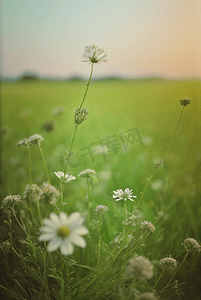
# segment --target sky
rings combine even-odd
[[[90,65],[81,61],[81,56],[86,45],[97,45],[105,49],[108,55],[108,62],[95,65],[95,76],[109,76],[114,75],[128,77],[157,76],[176,78],[201,78],[201,0],[2,0],[1,52],[1,73],[4,77],[13,76],[19,76],[25,72],[34,73],[40,76],[64,78],[79,75],[87,77],[90,71]]]

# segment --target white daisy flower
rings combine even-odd
[[[69,255],[73,253],[74,249],[73,244],[79,247],[86,248],[86,242],[82,236],[89,233],[88,229],[83,225],[84,219],[79,212],[75,212],[68,216],[65,212],[61,212],[59,216],[54,213],[50,213],[50,219],[44,219],[43,222],[45,226],[41,227],[40,229],[42,233],[39,237],[39,241],[50,241],[47,247],[47,251],[51,252],[57,250],[59,247],[62,255]]]
[[[65,175],[64,177],[64,173],[60,171],[56,172],[54,172],[57,177],[64,183],[66,183],[71,182],[71,181],[76,179],[76,177],[72,175],[65,174]]]
[[[116,201],[122,200],[127,201],[129,198],[129,200],[134,201],[132,198],[136,198],[136,196],[134,196],[133,197],[132,192],[133,194],[132,189],[130,191],[127,187],[124,191],[122,189],[115,191],[113,191],[114,195],[113,194],[113,198],[116,198],[115,202]]]
[[[84,62],[88,62],[94,64],[92,63],[97,63],[101,61],[102,62],[107,62],[107,59],[104,59],[108,56],[107,55],[106,51],[98,46],[92,45],[88,45],[90,46],[85,46],[85,50],[82,56],[83,59],[81,60]]]

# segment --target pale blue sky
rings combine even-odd
[[[200,0],[88,0],[2,0],[2,26],[1,73],[5,76],[17,76],[26,71],[35,72],[42,76],[52,76],[65,77],[78,74],[85,76],[89,74],[89,65],[80,61],[85,45],[94,44],[103,47],[108,53],[108,63],[97,65],[95,69],[95,75],[149,76],[186,77],[192,77],[201,76],[200,59],[200,36],[201,32],[200,23]]]

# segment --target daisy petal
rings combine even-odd
[[[69,241],[67,241],[61,245],[60,250],[63,255],[69,255],[73,253],[74,249],[74,248],[71,242]]]
[[[80,247],[85,248],[86,246],[86,242],[83,237],[81,237],[77,235],[72,234],[69,238],[72,243]]]
[[[46,241],[51,240],[55,237],[55,233],[44,233],[46,234],[41,234],[39,237],[39,241]]]
[[[61,239],[60,238],[56,238],[52,240],[51,240],[48,245],[47,247],[47,251],[50,252],[55,251],[61,244]]]

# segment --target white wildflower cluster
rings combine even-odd
[[[35,134],[31,136],[27,139],[25,138],[21,140],[18,142],[18,146],[24,146],[29,147],[31,145],[39,145],[40,147],[41,143],[45,140],[44,139],[41,135],[37,134]]]
[[[88,62],[94,64],[95,62],[95,64],[99,62],[107,62],[107,58],[106,60],[107,55],[106,51],[98,46],[92,45],[88,45],[90,46],[85,46],[85,50],[82,56],[83,59],[81,60],[84,62]]]
[[[66,174],[64,176],[64,173],[60,171],[56,172],[53,173],[59,178],[61,182],[66,183],[72,182],[71,181],[76,179],[76,178],[75,176]]]
[[[87,119],[87,116],[89,111],[84,108],[80,109],[80,107],[76,108],[75,107],[74,114],[74,124],[78,125],[82,123],[83,121]]]
[[[25,190],[23,194],[23,196],[24,200],[34,202],[39,202],[41,199],[43,193],[41,188],[37,185],[35,184],[31,184],[33,185],[27,185]]]
[[[187,240],[186,238],[182,244],[187,251],[188,252],[197,252],[195,251],[199,252],[201,251],[201,247],[195,239],[191,238],[187,238]]]
[[[78,175],[78,177],[83,177],[89,179],[91,177],[96,177],[96,172],[94,170],[90,169],[88,169],[81,171]]]
[[[125,222],[122,223],[126,225],[136,226],[136,221],[135,223],[136,219],[136,216],[134,215],[132,215],[126,219]]]
[[[95,208],[97,209],[94,209],[95,213],[98,213],[99,215],[103,215],[103,213],[109,211],[108,207],[103,205],[99,205]]]
[[[177,262],[174,258],[168,257],[164,258],[163,257],[160,261],[160,266],[162,269],[163,270],[171,271],[176,269],[177,267]]]
[[[133,194],[132,189],[130,191],[129,188],[127,188],[123,191],[122,189],[116,190],[118,191],[113,191],[114,195],[113,193],[113,198],[117,199],[115,201],[123,200],[125,201],[129,200],[131,201],[135,201],[132,199],[137,197],[132,195]]]
[[[146,293],[141,294],[139,298],[139,300],[157,300],[156,295],[155,297],[154,293],[150,292],[146,292]]]
[[[46,183],[44,182],[41,187],[42,191],[42,193],[41,200],[46,203],[50,203],[52,204],[56,203],[56,202],[58,199],[60,195],[59,191],[53,186],[49,183],[48,182]]]
[[[152,223],[152,222],[145,221],[141,223],[141,229],[143,229],[145,231],[154,232],[155,231],[155,227]]]
[[[125,278],[127,278],[131,279],[131,278],[135,279],[135,278],[147,280],[152,278],[154,274],[153,271],[153,265],[150,260],[143,256],[141,256],[135,255],[131,260],[130,258],[128,265],[125,270]]]
[[[190,102],[192,99],[185,97],[185,98],[180,100],[182,106],[183,104],[184,108],[186,105],[190,104]]]
[[[158,218],[161,218],[163,216],[163,212],[161,211],[159,212],[158,213]]]
[[[14,206],[20,202],[21,202],[21,196],[19,195],[10,195],[6,197],[2,200],[2,203],[1,208],[4,212],[8,213],[11,212],[14,208]]]
[[[86,242],[82,236],[83,235],[89,234],[88,229],[83,225],[84,219],[79,212],[74,212],[68,217],[66,213],[62,212],[59,215],[59,216],[54,213],[50,213],[50,219],[47,218],[43,220],[44,226],[40,229],[42,233],[39,237],[39,241],[50,241],[46,249],[50,252],[54,251],[60,248],[61,254],[66,255],[71,255],[74,251],[74,245],[84,248],[86,247]]]

